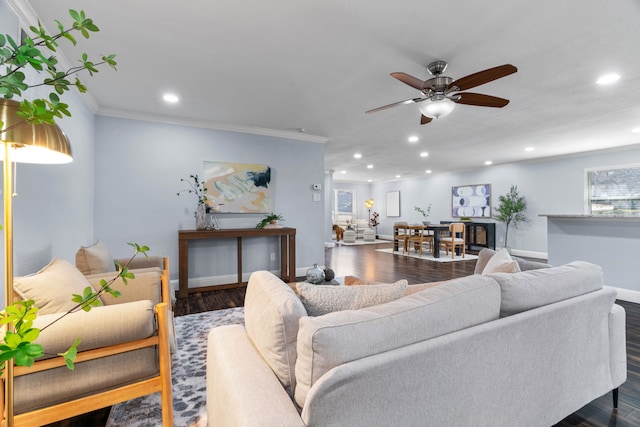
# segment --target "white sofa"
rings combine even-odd
[[[248,285],[245,304],[245,324],[214,328],[209,335],[207,369],[207,404],[209,425],[214,426],[508,426],[551,426],[594,399],[620,386],[626,379],[625,311],[615,303],[616,292],[603,287],[602,271],[597,265],[579,261],[562,266],[511,273],[478,274],[437,284],[408,286],[402,299],[358,310],[339,311],[316,317],[306,316],[305,306],[289,286],[268,272],[253,272]],[[477,264],[487,264],[487,252]]]

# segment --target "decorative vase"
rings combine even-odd
[[[318,264],[314,264],[314,266],[313,267],[308,269],[306,273],[306,281],[313,284],[319,284],[323,283],[325,279],[325,275],[324,271],[320,268],[319,269]]]
[[[195,213],[196,225],[196,229],[198,230],[202,230],[206,229],[206,208],[204,204],[203,203],[199,203],[197,207],[197,209]]]

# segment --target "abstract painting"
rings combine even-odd
[[[267,165],[226,162],[203,161],[203,174],[206,188],[207,204],[212,212],[235,213],[271,213],[271,168]]]
[[[491,218],[491,184],[476,185],[456,186],[452,187],[452,217],[468,217]]]

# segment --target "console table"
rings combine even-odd
[[[287,282],[294,282],[296,269],[295,250],[295,242],[296,228],[283,227],[281,228],[248,228],[213,230],[182,230],[178,231],[179,249],[179,297],[186,297],[189,292],[201,292],[207,290],[241,287],[246,285],[242,280],[242,238],[280,236],[281,279]],[[204,288],[189,289],[188,285],[189,253],[189,241],[203,239],[228,239],[235,238],[237,242],[237,283],[213,286]]]

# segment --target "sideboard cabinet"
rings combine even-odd
[[[496,238],[495,234],[496,228],[496,224],[492,222],[486,222],[464,221],[466,230],[465,230],[467,249],[478,250],[486,247],[487,248],[495,249]],[[454,221],[441,221],[442,224],[448,224]]]

